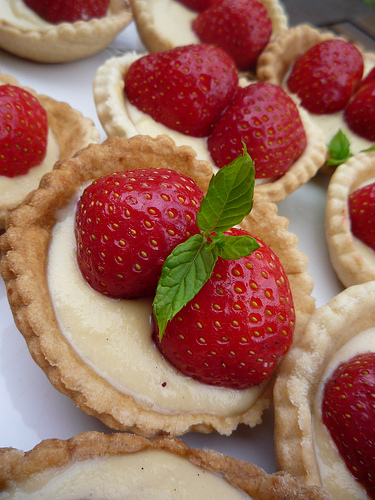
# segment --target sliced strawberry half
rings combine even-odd
[[[238,74],[234,63],[228,54],[218,47],[203,44],[180,47],[163,52],[147,54],[134,62],[130,67],[125,78],[125,92],[130,102],[142,111],[148,114],[155,120],[178,132],[192,136],[203,137],[209,134],[222,111],[230,102],[238,84]]]
[[[107,12],[110,0],[34,0],[24,0],[25,4],[43,19],[53,24],[56,24],[64,22],[89,21],[90,19],[104,17]]]
[[[240,154],[244,143],[255,164],[256,178],[277,178],[284,174],[303,152],[306,145],[306,134],[296,105],[281,87],[265,82],[258,82],[238,90],[233,100],[221,116],[207,141],[208,149],[215,164],[220,168],[226,165]]]
[[[344,113],[345,120],[351,130],[360,136],[370,141],[375,141],[375,79],[371,77],[368,82],[361,87],[347,106]]]
[[[375,182],[360,188],[351,193],[349,197],[349,209],[352,234],[375,251]]]
[[[217,0],[178,0],[179,2],[180,3],[184,5],[190,9],[195,11],[200,12],[208,8],[211,4],[215,2]]]
[[[197,232],[196,216],[203,194],[192,179],[173,170],[161,169],[153,170],[141,169],[115,173],[97,180],[87,187],[77,205],[75,232],[77,245],[77,261],[82,274],[86,281],[96,290],[111,297],[132,299],[152,295],[155,291],[164,261],[174,247]]]
[[[370,498],[375,498],[375,476],[374,472],[375,452],[375,353],[370,352],[357,355],[337,368],[331,376],[324,389],[322,405],[322,419],[348,468],[353,475],[365,488]]]
[[[11,177],[19,176],[27,173],[32,168],[41,164],[45,156],[47,148],[48,128],[48,124],[47,113],[36,98],[27,91],[19,87],[10,85],[2,85],[0,88],[0,175]]]

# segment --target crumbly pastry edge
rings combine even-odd
[[[171,49],[176,45],[166,36],[162,27],[157,25],[148,4],[148,0],[129,0],[137,27],[139,35],[145,47],[151,52],[157,52]],[[259,0],[264,4],[271,19],[273,28],[273,34],[278,33],[288,27],[288,19],[284,7],[276,0]]]
[[[60,161],[70,158],[79,150],[91,143],[98,143],[100,138],[100,133],[96,128],[92,120],[82,115],[81,112],[70,107],[67,103],[54,100],[48,96],[37,94],[33,89],[21,85],[14,77],[0,73],[0,82],[24,88],[38,99],[40,103],[47,112],[48,124],[57,141],[59,148],[59,159]],[[5,228],[6,219],[10,212],[22,202],[24,195],[15,195],[11,197],[0,201],[0,230]],[[50,166],[52,171],[53,165]]]
[[[272,403],[272,380],[265,391],[245,414],[224,418],[209,414],[195,414],[171,415],[143,409],[132,397],[118,391],[98,375],[80,359],[60,332],[49,296],[46,277],[47,250],[56,214],[74,194],[79,186],[92,179],[123,168],[133,168],[170,166],[171,154],[177,170],[194,178],[205,192],[211,175],[209,164],[195,160],[195,152],[189,147],[176,147],[169,137],[163,135],[154,140],[147,136],[136,136],[131,139],[111,138],[100,145],[91,145],[77,154],[74,158],[56,164],[54,171],[44,176],[38,189],[29,195],[19,208],[14,211],[8,219],[7,230],[0,240],[0,246],[3,256],[0,265],[15,323],[25,338],[30,352],[34,359],[44,371],[54,387],[71,398],[80,409],[98,418],[114,430],[125,430],[151,437],[158,434],[180,435],[189,431],[207,432],[216,431],[228,435],[241,423],[253,426],[260,423],[263,410]],[[278,216],[276,205],[260,197],[256,197],[253,210],[242,224],[244,228],[258,235],[277,253],[285,269],[291,285],[296,313],[295,338],[298,338],[315,306],[315,302],[311,295],[313,284],[312,278],[307,272],[307,257],[297,249],[298,238],[287,230],[289,222],[286,218]]]
[[[158,450],[176,455],[190,462],[198,467],[220,475],[233,486],[242,490],[256,500],[280,500],[287,497],[293,500],[323,500],[332,498],[318,487],[305,487],[288,474],[282,472],[267,474],[263,469],[243,460],[239,460],[210,449],[197,449],[191,448],[178,438],[162,437],[148,439],[128,433],[103,434],[98,432],[88,431],[77,435],[67,440],[52,439],[44,440],[27,453],[13,448],[0,449],[0,491],[6,491],[7,485],[19,481],[50,468],[59,468],[80,461],[88,460],[100,457],[141,453],[148,450]]]
[[[73,23],[63,23],[44,28],[27,29],[19,27],[7,21],[0,18],[0,47],[18,56],[38,62],[49,63],[61,63],[73,61],[93,55],[110,45],[115,38],[133,19],[132,13],[125,0],[111,0],[110,5],[112,14],[105,17],[86,21],[80,21]]]
[[[363,152],[352,157],[345,163],[339,166],[333,174],[328,187],[325,212],[325,230],[331,263],[338,277],[345,287],[370,281],[375,279],[375,253],[369,247],[368,251],[372,254],[373,266],[369,265],[367,261],[363,259],[361,248],[356,245],[354,236],[351,231],[351,226],[349,210],[349,194],[370,179],[375,180],[375,152]]]
[[[129,67],[133,62],[144,54],[137,54],[133,52],[120,57],[114,57],[109,59],[97,69],[93,83],[93,95],[99,119],[108,136],[116,136],[129,138],[139,133],[126,109],[124,92],[125,84],[124,79]],[[317,125],[312,121],[307,111],[297,104],[299,113],[306,133],[307,143],[304,151],[285,174],[272,182],[261,183],[255,187],[256,192],[273,202],[278,202],[283,200],[313,177],[325,162],[327,157],[328,151],[323,134]]]
[[[375,325],[375,281],[351,286],[333,298],[329,303],[319,308],[311,315],[304,332],[297,343],[287,354],[279,371],[274,387],[275,431],[275,453],[278,468],[289,472],[305,485],[315,485],[322,486],[314,449],[312,418],[313,400],[322,376],[332,354],[357,334]]]

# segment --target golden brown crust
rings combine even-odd
[[[103,18],[86,21],[80,21],[73,23],[63,23],[56,25],[51,25],[46,28],[38,27],[31,29],[21,28],[5,20],[0,18],[0,47],[18,56],[39,62],[50,63],[57,63],[73,61],[90,56],[106,48],[115,38],[132,20],[132,14],[125,0],[110,0],[110,14]]]
[[[163,437],[148,440],[142,437],[126,433],[106,434],[95,432],[85,432],[65,441],[53,439],[43,441],[33,449],[25,453],[15,449],[0,449],[0,491],[5,491],[9,482],[22,480],[33,474],[42,472],[51,467],[62,467],[66,464],[110,455],[121,455],[139,453],[148,450],[159,450],[174,454],[187,460],[201,468],[221,474],[230,484],[244,491],[255,500],[280,500],[286,498],[293,500],[309,499],[314,500],[331,498],[326,492],[316,487],[304,487],[290,475],[281,472],[270,475],[260,468],[248,462],[227,456],[213,450],[192,449],[179,439]]]
[[[304,332],[297,343],[287,354],[279,371],[274,388],[275,428],[275,451],[278,468],[286,471],[292,474],[305,485],[321,485],[320,477],[314,449],[312,422],[312,413],[313,402],[320,380],[331,357],[340,347],[360,332],[375,326],[375,281],[359,285],[355,285],[345,290],[332,299],[328,304],[319,308],[312,314]]]
[[[341,165],[337,168],[330,181],[327,193],[325,222],[326,228],[326,238],[328,245],[331,263],[344,287],[375,280],[375,252],[364,244],[355,240],[351,230],[351,225],[349,213],[349,194],[363,184],[375,181],[375,152],[361,153],[349,159],[346,163]]]
[[[3,258],[0,264],[15,322],[26,339],[31,354],[57,389],[71,397],[77,406],[87,413],[98,417],[108,426],[118,430],[127,430],[148,436],[163,433],[180,435],[191,430],[202,432],[218,431],[223,434],[230,434],[241,421],[252,426],[260,422],[263,410],[270,405],[272,397],[270,387],[245,414],[224,418],[209,414],[195,414],[173,415],[144,409],[131,397],[118,391],[79,359],[59,330],[47,289],[46,272],[47,249],[57,210],[65,205],[82,183],[113,171],[128,168],[151,168],[167,166],[178,170],[194,178],[205,192],[211,175],[210,165],[195,160],[195,153],[190,147],[176,147],[172,140],[166,136],[153,139],[147,136],[136,136],[128,140],[112,137],[100,145],[92,145],[77,154],[73,159],[57,164],[53,172],[44,176],[39,189],[29,195],[20,208],[14,211],[8,221],[8,228],[0,241]],[[297,238],[287,231],[288,220],[278,216],[276,205],[256,195],[253,211],[243,225],[267,242],[278,255],[290,279],[296,310],[296,338],[300,335],[308,317],[314,309],[314,301],[311,296],[313,283],[306,271],[308,258],[297,249]]]
[[[167,34],[165,27],[159,24],[153,13],[148,0],[130,0],[130,4],[133,12],[135,21],[137,25],[138,32],[143,43],[149,52],[157,52],[171,49],[176,46],[186,44],[176,40]],[[273,0],[260,0],[265,6],[272,22],[273,35],[287,28],[288,24],[287,16],[280,2]],[[164,0],[159,0],[160,4],[157,8],[166,10],[168,1]],[[194,35],[193,39],[196,39],[196,43],[199,43],[198,38]],[[171,23],[175,22],[172,18]]]
[[[59,160],[61,161],[72,157],[77,151],[91,143],[95,143],[99,142],[100,132],[96,129],[92,120],[83,116],[79,111],[72,108],[66,103],[57,101],[45,95],[40,95],[28,87],[23,87],[37,98],[47,113],[48,125],[57,141],[59,148]],[[23,200],[25,193],[20,193],[4,199],[0,199],[0,229],[4,228],[7,215]],[[0,83],[9,84],[17,86],[21,86],[16,79],[8,75],[0,73]],[[30,190],[38,186],[31,186]],[[53,164],[49,167],[52,171]]]
[[[128,138],[140,133],[137,123],[133,123],[132,116],[126,106],[124,91],[124,78],[132,62],[142,56],[133,53],[118,57],[112,58],[106,61],[97,71],[94,79],[93,90],[97,113],[103,127],[108,135]],[[290,194],[300,187],[313,177],[326,160],[327,150],[324,137],[319,128],[313,123],[308,114],[303,108],[299,107],[299,111],[307,137],[307,145],[301,156],[282,177],[274,181],[261,184],[255,187],[255,191],[274,202],[282,201]],[[204,147],[205,159],[211,163],[213,169],[216,169],[205,145]],[[191,138],[178,133],[178,140],[182,142],[185,140],[190,143]],[[171,135],[176,133],[171,130]],[[167,134],[169,129],[165,128]]]

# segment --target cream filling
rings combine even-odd
[[[313,427],[315,448],[315,452],[321,478],[324,486],[332,495],[334,499],[357,500],[368,500],[369,498],[365,490],[358,482],[354,480],[354,477],[346,467],[345,463],[339,454],[336,446],[331,438],[329,433],[322,421],[321,416],[321,408],[322,396],[325,384],[339,364],[350,359],[357,354],[368,352],[375,352],[375,328],[371,328],[355,336],[333,355],[326,369],[319,386],[314,403],[313,412]]]
[[[52,170],[52,168],[59,159],[60,150],[56,139],[50,128],[48,134],[47,150],[45,158],[40,165],[33,167],[24,175],[12,178],[0,175],[0,200],[6,200],[15,196],[24,196],[34,189],[38,187],[40,180],[44,174]]]
[[[18,27],[26,29],[45,28],[56,26],[56,25],[46,21],[40,17],[21,0],[0,0],[0,19]]]
[[[195,499],[199,498],[210,499],[224,498],[228,500],[238,500],[250,497],[240,490],[230,485],[225,479],[214,473],[194,465],[188,460],[168,452],[157,450],[148,450],[132,454],[112,456],[78,462],[60,469],[49,469],[42,473],[36,474],[22,482],[18,482],[7,489],[6,493],[0,494],[0,498],[19,500],[72,500],[79,499],[102,500],[132,500],[150,498],[157,500],[166,500],[174,498]]]
[[[146,299],[134,300],[117,300],[108,298],[92,289],[82,278],[76,262],[75,250],[74,221],[75,201],[61,213],[61,219],[55,226],[48,256],[48,281],[51,298],[62,333],[84,362],[103,378],[120,391],[132,396],[142,407],[169,414],[192,413],[210,413],[224,418],[242,414],[250,408],[263,391],[267,380],[262,385],[242,390],[234,390],[202,384],[180,373],[166,361],[152,341],[151,300]]]

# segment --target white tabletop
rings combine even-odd
[[[4,284],[0,277],[0,447],[13,447],[27,451],[45,438],[67,439],[80,432],[91,430],[110,432],[101,422],[78,409],[71,400],[54,389],[40,368],[32,359],[22,336],[15,327],[7,299]],[[92,92],[92,82],[96,71],[109,57],[121,55],[130,50],[143,52],[144,48],[138,38],[133,22],[121,34],[109,48],[94,56],[83,60],[65,64],[40,64],[18,58],[0,50],[0,71],[13,76],[23,85],[31,87],[40,94],[46,94],[60,101],[65,101],[92,119],[101,133],[101,140],[107,138],[97,117]],[[320,173],[279,205],[279,213],[290,219],[290,230],[299,237],[299,249],[309,256],[309,271],[314,280],[315,286],[313,292],[317,307],[323,305],[343,289],[330,264],[324,231],[325,198],[329,177]],[[270,473],[276,471],[273,443],[273,413],[271,409],[265,412],[263,423],[252,429],[242,426],[229,437],[212,434],[206,435],[191,433],[182,437],[192,447],[212,448],[238,458],[248,460],[260,466]]]

